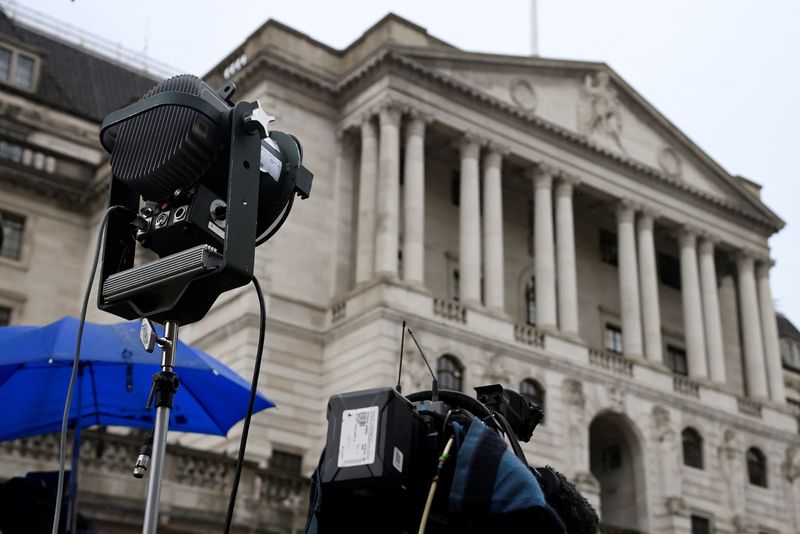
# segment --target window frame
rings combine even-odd
[[[529,326],[536,326],[536,291],[535,276],[530,276],[525,285],[523,297],[524,304],[525,324]]]
[[[0,231],[4,232],[4,237],[0,246],[0,262],[8,262],[13,265],[19,265],[23,263],[25,256],[26,236],[29,225],[29,217],[18,213],[14,211],[5,209],[0,207]],[[13,219],[18,219],[17,223],[20,225],[19,232],[18,245],[16,249],[16,257],[2,254],[2,250],[8,247],[8,220],[9,216]]]
[[[621,355],[624,355],[624,346],[621,327],[606,321],[604,329],[604,350],[610,353]],[[609,343],[609,333],[613,333],[613,339],[614,343]]]
[[[693,534],[704,534],[701,532],[695,530],[694,519],[701,520],[706,522],[708,528],[706,532],[710,534],[714,532],[714,522],[712,517],[704,513],[690,513],[690,532]]]
[[[442,389],[446,389],[464,392],[464,383],[465,367],[457,357],[450,353],[444,353],[437,360],[436,379]],[[450,387],[449,380],[457,383],[457,388]],[[444,368],[443,363],[447,363],[452,364],[452,368]],[[449,375],[453,378],[442,378]]]
[[[769,482],[768,461],[766,456],[761,449],[755,446],[753,446],[746,450],[745,457],[749,485],[760,487],[765,489],[769,488]],[[757,474],[763,476],[763,482],[757,478]],[[754,468],[758,468],[761,472],[754,472]],[[754,460],[758,462],[758,465],[753,464]]]
[[[664,364],[673,374],[681,376],[688,376],[688,360],[686,350],[679,346],[667,343],[664,354]],[[674,357],[674,355],[679,355],[682,357],[683,369],[676,369]]]
[[[701,470],[704,470],[704,441],[702,436],[694,427],[688,426],[682,430],[681,435],[682,451],[683,465],[689,467]]]
[[[14,308],[10,306],[5,306],[0,301],[0,327],[4,326],[8,326],[12,324],[13,317],[14,313]],[[5,314],[5,323],[3,318]]]
[[[0,77],[0,84],[6,86],[14,88],[31,93],[35,92],[38,86],[40,70],[41,59],[36,53],[22,48],[6,41],[0,42],[0,49],[4,49],[10,53],[10,57],[8,75],[6,79]],[[27,86],[17,83],[18,65],[20,56],[31,61],[31,72],[30,85]]]

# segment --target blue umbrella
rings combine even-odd
[[[0,421],[0,441],[59,431],[72,363],[78,326],[78,319],[66,317],[43,327],[0,327],[0,406],[7,407]],[[70,428],[83,428],[95,425],[116,425],[149,429],[153,425],[155,409],[146,407],[151,388],[151,376],[160,370],[160,353],[146,353],[139,341],[139,323],[128,322],[108,325],[86,323],[83,339],[80,370],[70,414]],[[176,371],[181,383],[170,416],[170,430],[219,435],[225,435],[230,428],[245,416],[250,384],[225,365],[200,350],[180,342],[176,354]],[[275,406],[260,393],[255,400],[254,412]]]

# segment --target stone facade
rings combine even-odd
[[[239,98],[256,99],[279,120],[275,126],[300,137],[307,167],[316,174],[311,200],[296,203],[286,227],[257,251],[256,272],[268,294],[268,333],[260,386],[280,408],[254,416],[248,448],[254,484],[271,485],[265,469],[272,457],[300,457],[306,475],[315,468],[326,434],[325,407],[330,394],[396,383],[402,320],[408,321],[428,356],[457,365],[447,376],[469,392],[473,386],[497,382],[517,390],[535,382],[544,399],[545,419],[525,453],[537,464],[551,464],[572,478],[599,508],[605,525],[626,531],[689,533],[708,521],[716,532],[795,532],[800,530],[800,442],[796,418],[786,401],[785,384],[798,381],[782,368],[770,288],[768,238],[784,224],[760,201],[755,184],[727,174],[604,64],[466,53],[428,35],[424,29],[390,14],[344,50],[334,50],[278,23],[268,21],[205,77],[213,87],[232,77],[240,88]],[[58,212],[59,202],[21,193],[4,179],[0,208],[17,212],[35,204],[54,229],[26,224],[27,263],[0,264],[0,294],[16,298],[12,322],[38,324],[75,311],[101,199],[92,213]],[[212,353],[246,377],[251,373],[257,340],[258,302],[249,287],[224,294],[203,322],[181,328],[183,339]],[[173,457],[222,458],[236,450],[240,429],[235,426],[227,438],[173,434]],[[202,503],[203,483],[181,478],[194,501],[179,501],[179,492],[165,492],[165,524],[180,532],[182,517],[218,509]],[[257,513],[260,490],[247,489],[254,501],[242,505],[237,523],[289,532],[302,518]],[[402,387],[408,392],[429,387],[427,368],[407,343]],[[3,477],[26,465],[16,445],[5,449]],[[95,123],[87,123],[84,144],[99,159]],[[69,277],[34,269],[72,269]],[[96,162],[97,191],[106,170]]]

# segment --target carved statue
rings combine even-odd
[[[726,483],[729,509],[738,514],[744,513],[744,489],[743,468],[740,448],[737,442],[737,437],[735,432],[731,429],[726,429],[723,436],[723,441],[718,450],[718,455],[720,464],[720,468]]]
[[[611,85],[608,73],[600,70],[594,77],[587,75],[585,79],[583,88],[588,105],[582,125],[582,130],[589,136],[598,134],[610,137],[621,151],[625,152],[621,142],[622,116],[620,111],[621,105],[615,88]]]
[[[660,466],[663,495],[668,498],[681,495],[681,482],[682,448],[679,442],[677,433],[672,426],[669,412],[661,406],[657,406],[652,409],[653,423],[655,437],[659,445],[658,456],[660,460]]]

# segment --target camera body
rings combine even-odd
[[[459,420],[467,427],[472,417],[489,422],[498,414],[514,412],[515,426],[533,430],[543,416],[541,410],[514,392],[497,385],[478,387],[478,400],[459,392],[443,390],[439,392],[423,391],[405,397],[393,388],[382,388],[334,395],[329,400],[327,416],[328,422],[327,440],[318,471],[319,505],[316,515],[320,532],[360,532],[365,531],[394,533],[417,532],[432,479],[437,476],[439,489],[431,507],[427,532],[451,532],[452,523],[447,503],[455,461],[446,462],[437,474],[437,463],[448,437],[447,424]]]

